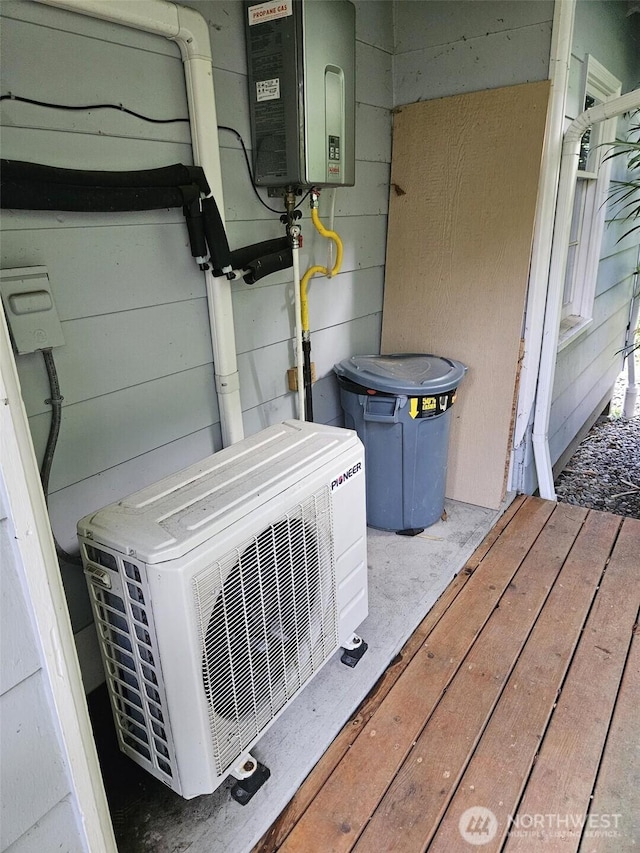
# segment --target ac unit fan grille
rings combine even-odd
[[[337,648],[337,619],[335,603],[335,573],[330,493],[328,488],[323,488],[194,578],[194,589],[203,654],[202,665],[204,687],[208,702],[212,738],[218,773],[222,774]]]

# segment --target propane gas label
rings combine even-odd
[[[256,82],[256,99],[258,102],[278,99],[280,98],[280,79],[278,78],[277,78]]]
[[[277,0],[277,2],[267,2],[248,7],[249,24],[250,26],[292,15],[292,4],[291,0]]]

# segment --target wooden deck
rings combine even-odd
[[[518,498],[428,614],[353,718],[349,721],[254,853],[368,853],[483,850],[532,851],[623,851],[640,849],[640,640],[637,621],[640,602],[640,521],[533,498]]]

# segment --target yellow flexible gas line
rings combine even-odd
[[[336,246],[336,257],[335,262],[331,270],[324,266],[318,265],[311,266],[305,273],[300,282],[301,324],[303,332],[310,332],[309,323],[307,285],[310,279],[317,274],[321,274],[330,277],[334,277],[340,271],[343,255],[343,245],[340,236],[334,231],[326,229],[320,220],[317,207],[313,206],[314,202],[312,199],[311,215],[312,221],[315,227],[321,236],[333,240]]]

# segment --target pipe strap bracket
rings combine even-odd
[[[240,387],[239,378],[239,374],[237,371],[228,375],[215,373],[215,381],[218,394],[230,394],[238,392]]]

